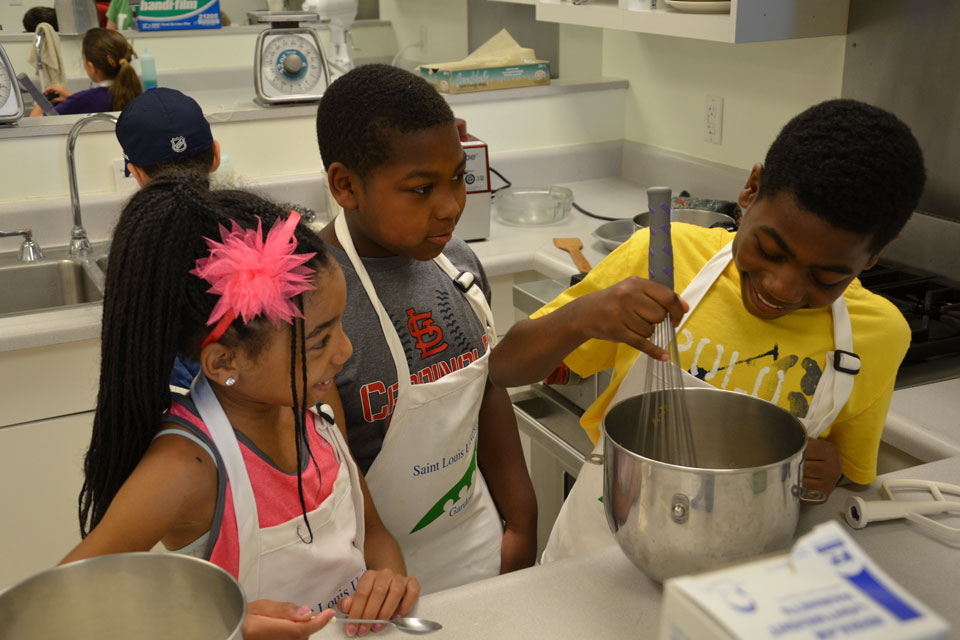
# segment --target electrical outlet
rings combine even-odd
[[[723,97],[707,95],[705,105],[705,115],[704,138],[705,141],[716,144],[722,144]]]

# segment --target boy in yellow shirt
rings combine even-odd
[[[649,340],[655,325],[669,316],[676,326],[681,368],[717,388],[741,391],[778,404],[803,420],[810,436],[804,469],[804,486],[830,493],[842,476],[862,485],[875,479],[878,447],[897,371],[910,343],[908,323],[890,302],[862,288],[856,275],[875,264],[881,250],[897,236],[919,200],[926,179],[921,150],[908,127],[892,114],[855,100],[833,100],[814,106],[791,120],[772,143],[764,163],[755,165],[737,201],[745,212],[738,232],[672,224],[675,292],[648,279],[649,232],[637,232],[578,283],[524,321],[516,324],[491,354],[490,377],[497,385],[516,386],[544,379],[561,362],[583,378],[613,366],[612,384],[582,416],[581,424],[595,442],[598,438],[600,421],[641,353],[666,361],[667,353]]]

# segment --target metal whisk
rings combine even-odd
[[[670,361],[648,360],[645,384],[645,400],[641,406],[638,426],[641,430],[644,456],[664,462],[689,467],[697,467],[697,461],[690,422],[684,395],[684,385],[673,324],[668,316],[655,327],[652,342],[670,353]],[[673,259],[670,221],[671,189],[667,187],[653,187],[647,190],[650,218],[649,224],[650,240],[649,274],[651,279],[672,289],[674,285]]]

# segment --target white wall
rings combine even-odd
[[[462,59],[468,54],[467,0],[380,0],[380,19],[391,21],[394,27],[398,46],[402,48],[420,41],[422,30],[426,32],[427,41],[425,49],[411,48],[404,51],[403,57],[421,63],[443,62]]]
[[[770,143],[787,120],[812,104],[840,96],[846,36],[838,36],[749,44],[731,44],[604,30],[602,74],[629,79],[625,127],[626,139],[737,167],[748,168],[763,158]],[[703,141],[705,99],[708,94],[722,97],[724,101],[722,144],[718,145]]]
[[[469,130],[488,144],[492,154],[623,139],[624,89],[562,94],[558,96],[489,102],[471,102],[453,105],[454,113],[468,122]],[[222,151],[229,155],[238,177],[253,179],[319,171],[321,166],[315,135],[315,111],[306,115],[242,121],[221,121],[216,114],[211,118],[214,137],[220,142]],[[3,140],[0,152],[0,175],[4,180],[0,192],[0,219],[5,210],[24,200],[68,197],[68,188],[65,158],[65,136],[35,136]],[[114,163],[122,157],[113,130],[82,132],[76,146],[78,185],[81,195],[115,192]],[[37,166],[45,167],[41,178],[37,172]],[[605,113],[603,118],[593,117],[596,112]],[[64,220],[69,216],[65,205]]]
[[[0,26],[2,26],[1,34],[19,33],[23,32],[22,19],[23,15],[29,9],[36,6],[44,6],[51,7],[54,5],[53,0],[0,0]]]

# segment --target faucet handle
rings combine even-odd
[[[22,262],[33,262],[38,261],[43,258],[43,254],[39,245],[32,237],[32,229],[26,228],[15,231],[0,231],[0,237],[4,237],[23,236],[23,240],[20,246],[18,254],[18,260]]]

